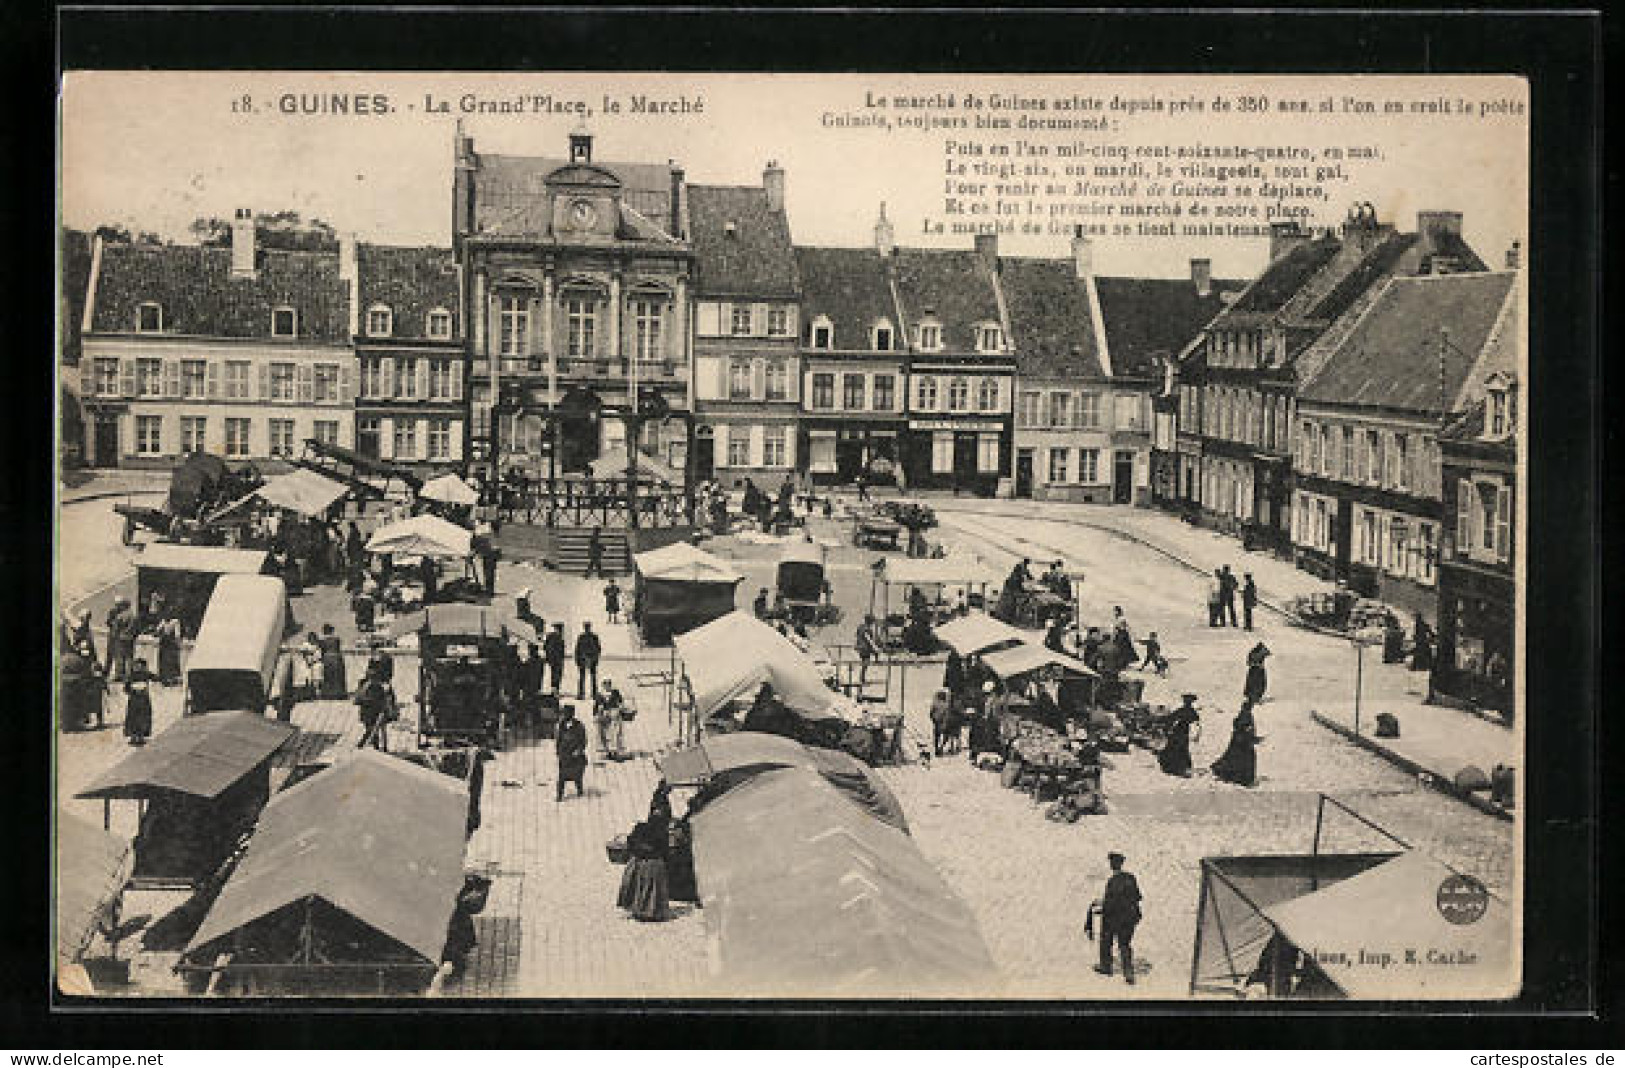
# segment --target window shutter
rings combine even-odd
[[[129,398],[134,396],[136,391],[135,372],[135,367],[133,359],[123,357],[119,362],[120,373],[119,392],[124,397]]]
[[[259,385],[258,400],[271,400],[270,369],[270,362],[262,362],[259,366]]]
[[[432,361],[425,359],[419,359],[416,363],[416,396],[420,399],[426,399],[429,394],[429,372]]]
[[[452,360],[450,364],[450,399],[460,401],[464,399],[464,375],[467,369],[465,363],[460,360]]]
[[[354,399],[354,368],[352,364],[348,363],[340,365],[339,376],[339,401],[344,404],[352,404]]]
[[[208,399],[217,399],[219,394],[219,361],[209,360],[206,365],[206,395]]]
[[[765,397],[766,389],[766,365],[764,360],[757,359],[751,362],[751,397],[755,400],[761,400]]]
[[[720,306],[715,302],[703,302],[698,305],[697,316],[696,333],[702,336],[713,336],[720,333]]]
[[[307,364],[301,364],[296,367],[296,395],[300,403],[311,403],[313,399],[313,368]]]
[[[1471,526],[1473,487],[1468,479],[1460,478],[1457,487],[1457,508],[1456,553],[1461,556],[1466,556],[1473,546]]]
[[[449,425],[448,442],[448,452],[447,456],[450,461],[457,462],[463,460],[463,432],[464,428],[463,421],[459,419],[448,420]]]
[[[384,398],[390,398],[395,396],[395,362],[393,357],[382,357],[379,361],[379,387],[378,396]]]
[[[1511,557],[1510,534],[1510,507],[1512,494],[1509,486],[1503,485],[1497,490],[1496,527],[1496,550],[1498,558],[1503,562],[1509,561]]]
[[[756,303],[751,306],[751,335],[762,335],[767,333],[767,327],[769,306],[765,303]]]
[[[379,449],[380,459],[394,459],[394,419],[387,417],[379,419]]]
[[[764,455],[765,449],[764,445],[765,429],[761,424],[749,426],[749,444],[748,463],[752,466],[762,466],[765,459]]]
[[[179,398],[181,390],[180,364],[176,359],[163,360],[162,366],[164,395],[169,398]]]

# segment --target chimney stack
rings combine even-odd
[[[874,228],[875,245],[878,252],[882,257],[890,257],[895,249],[895,234],[891,223],[886,216],[885,202],[880,203],[879,216]]]
[[[1447,233],[1459,237],[1462,231],[1463,214],[1459,211],[1425,210],[1417,212],[1417,232],[1425,237],[1440,233]]]
[[[581,120],[569,135],[569,156],[571,164],[590,164],[592,160],[592,146],[593,138],[586,125],[585,120]]]
[[[454,175],[452,232],[454,238],[471,233],[474,229],[475,175],[478,166],[473,139],[465,134],[461,119],[458,119],[454,136]]]
[[[683,223],[683,203],[685,171],[673,161],[670,164],[670,234],[679,240],[684,240]]]
[[[1507,250],[1505,254],[1505,266],[1507,270],[1518,270],[1521,266],[1521,242],[1515,240]]]
[[[256,235],[254,213],[250,208],[237,208],[231,226],[231,273],[234,278],[253,278],[256,273]]]
[[[998,238],[997,233],[979,233],[974,236],[974,250],[984,261],[990,270],[997,269],[998,263]]]
[[[1296,221],[1276,221],[1270,224],[1270,248],[1269,257],[1272,262],[1310,241],[1312,235],[1301,227]]]
[[[1207,258],[1191,258],[1190,263],[1191,278],[1199,297],[1205,298],[1211,294],[1211,260]]]
[[[780,212],[784,211],[785,185],[785,172],[776,161],[769,161],[763,173],[763,187],[770,211]]]
[[[1093,274],[1092,249],[1092,243],[1084,234],[1083,225],[1076,225],[1071,242],[1071,249],[1074,262],[1076,278],[1081,279],[1087,279]]]
[[[360,333],[358,252],[356,235],[352,232],[347,232],[340,236],[339,249],[339,264],[340,278],[343,285],[348,304],[349,331],[352,337]]]

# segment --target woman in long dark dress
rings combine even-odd
[[[1256,747],[1258,739],[1251,702],[1244,702],[1233,723],[1230,742],[1223,754],[1210,767],[1217,778],[1246,787],[1255,787],[1257,779]]]
[[[951,695],[958,696],[962,691],[965,679],[965,674],[963,661],[957,652],[950,651],[947,656],[942,686]]]
[[[172,615],[162,621],[158,626],[156,632],[158,644],[158,677],[161,684],[167,686],[178,684],[181,680],[181,627],[178,618]]]
[[[1184,694],[1182,705],[1169,714],[1165,722],[1165,744],[1158,754],[1159,765],[1165,774],[1184,777],[1189,775],[1193,763],[1190,748],[1190,733],[1192,725],[1198,723],[1200,718],[1193,704],[1195,694]]]
[[[332,624],[324,624],[322,635],[315,641],[320,652],[321,671],[319,692],[322,699],[343,700],[348,696],[346,670],[341,640],[337,637]]]
[[[124,732],[130,745],[144,745],[152,731],[153,712],[149,690],[151,677],[144,659],[136,659],[133,664],[129,679],[125,682],[126,702],[124,720]]]
[[[671,811],[669,801],[669,788],[663,781],[655,792],[648,817],[637,825],[628,837],[629,860],[618,892],[617,907],[628,910],[638,921],[659,922],[670,918],[670,888],[667,858],[669,847]]]
[[[1267,675],[1264,662],[1271,652],[1260,642],[1248,653],[1247,660],[1248,666],[1244,688],[1243,698],[1246,703],[1255,705],[1262,700],[1267,689]]]

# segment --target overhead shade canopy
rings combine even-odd
[[[999,976],[972,914],[904,832],[862,813],[816,772],[800,767],[762,773],[703,808],[692,820],[696,877],[706,919],[717,939],[720,980],[730,992],[763,996],[988,996]]]
[[[472,532],[440,517],[425,514],[385,525],[375,532],[365,546],[367,552],[399,555],[464,558],[471,554]]]
[[[132,865],[132,851],[130,843],[77,816],[59,811],[56,829],[56,928],[59,959],[71,961],[83,953],[108,911],[108,907],[126,884]]]
[[[735,584],[743,579],[743,575],[719,558],[682,540],[656,549],[634,555],[633,561],[638,574],[647,580],[652,579],[675,581]]]
[[[181,718],[141,747],[131,749],[127,756],[76,795],[83,798],[145,798],[157,791],[170,791],[206,799],[214,798],[263,763],[297,731],[292,725],[249,712],[221,712]]]
[[[780,552],[779,563],[802,563],[823,566],[825,562],[825,549],[821,544],[802,538],[793,538],[785,542]]]
[[[592,477],[602,479],[625,479],[628,466],[628,456],[625,448],[607,450],[589,465]],[[636,454],[636,475],[675,485],[683,484],[685,476],[669,465],[639,450]]]
[[[194,647],[186,665],[187,675],[214,670],[247,670],[265,672],[274,662],[283,637],[286,618],[286,587],[281,579],[268,576],[229,575],[222,577],[216,585],[202,620]]]
[[[1512,927],[1510,910],[1496,898],[1488,898],[1487,911],[1474,922],[1455,924],[1446,919],[1439,906],[1440,888],[1455,874],[1438,860],[1412,851],[1312,893],[1265,908],[1264,916],[1302,952],[1314,954],[1326,976],[1349,996],[1358,999],[1409,998],[1486,999],[1510,996],[1518,990],[1518,975],[1512,967]],[[1387,968],[1358,963],[1362,952],[1367,960],[1386,954],[1392,963]],[[1341,953],[1350,964],[1327,963],[1326,955]]]
[[[981,653],[1027,641],[1027,633],[981,612],[973,612],[936,627],[934,632],[937,639],[962,656]]]
[[[346,495],[348,489],[344,484],[306,468],[296,468],[286,473],[275,476],[255,490],[255,495],[274,506],[291,510],[305,516],[316,516],[322,514],[334,503]]]
[[[811,658],[774,629],[750,615],[737,611],[675,637],[674,643],[694,690],[695,712],[702,719],[732,700],[754,695],[761,683],[771,683],[777,697],[789,710],[815,717],[828,710],[835,698]]]
[[[1023,641],[1022,643],[982,654],[983,663],[1000,678],[1009,679],[1050,668],[1081,676],[1097,676],[1096,672],[1091,669],[1081,660]]]
[[[907,833],[908,825],[901,804],[874,770],[846,752],[807,745],[785,737],[752,730],[711,736],[699,744],[669,753],[658,759],[663,776],[668,782],[680,785],[699,785],[730,774],[752,774],[776,768],[801,767],[816,771],[843,792],[844,796],[876,817]]]
[[[463,882],[468,793],[462,781],[373,750],[357,750],[326,769],[274,796],[264,809],[245,854],[187,947],[188,955],[281,908],[308,898],[319,898],[434,964],[439,962],[455,900]]]
[[[268,554],[262,550],[249,550],[155,542],[147,545],[137,559],[137,568],[196,572],[216,574],[259,574],[264,568]]]
[[[447,474],[431,480],[424,484],[418,492],[418,496],[426,499],[461,505],[473,505],[478,503],[479,494],[461,478],[455,474]]]
[[[940,558],[887,558],[881,577],[889,584],[968,586],[997,585],[1001,580],[977,558],[963,555]]]
[[[495,607],[455,603],[432,605],[425,609],[423,626],[433,634],[462,635],[502,636],[505,630],[511,629],[517,618]]]

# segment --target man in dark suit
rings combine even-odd
[[[1099,962],[1094,969],[1102,975],[1113,975],[1112,948],[1114,941],[1119,948],[1125,980],[1130,985],[1135,983],[1132,943],[1134,931],[1141,917],[1141,895],[1134,876],[1123,869],[1125,856],[1112,851],[1107,857],[1113,874],[1108,878],[1099,906],[1101,921],[1099,945]]]
[[[601,656],[601,643],[598,635],[592,631],[590,622],[584,622],[575,644],[574,657],[578,670],[578,699],[585,699],[587,695],[587,681],[590,675],[593,694],[598,691],[598,667]]]

